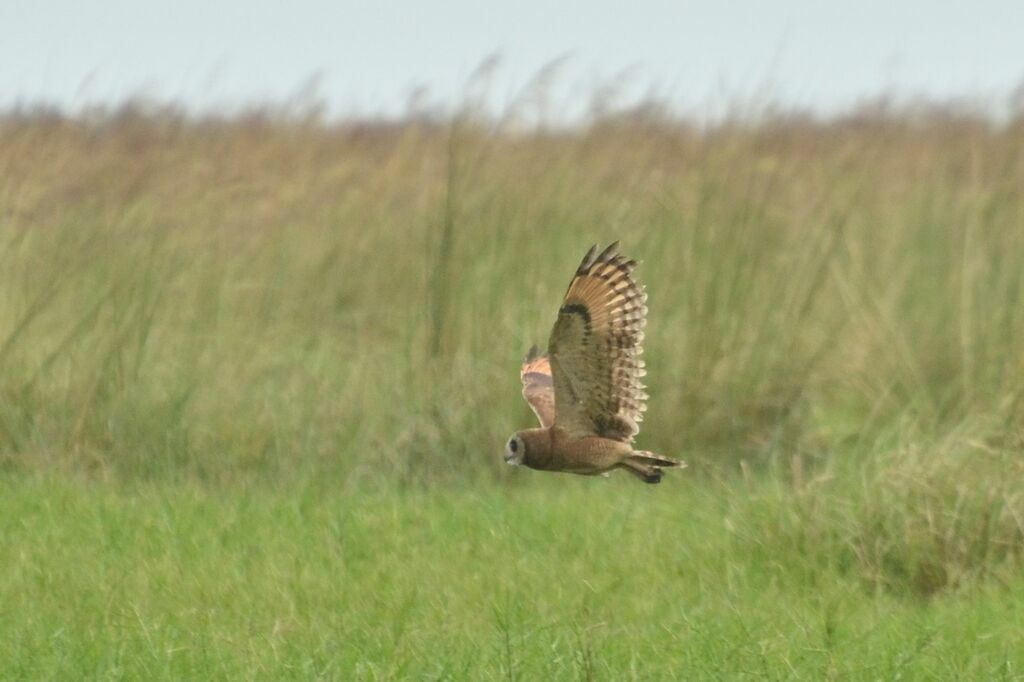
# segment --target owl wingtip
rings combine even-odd
[[[594,244],[589,249],[582,260],[580,265],[577,270],[577,274],[583,274],[591,267],[596,260],[595,255],[597,252],[598,245]]]
[[[610,244],[597,256],[596,261],[600,262],[604,262],[616,256],[619,243],[618,239]]]
[[[585,274],[597,263],[609,262],[619,256],[618,252],[619,240],[615,240],[598,253],[599,244],[595,244],[590,247],[577,270],[577,274]],[[630,270],[630,265],[635,265],[635,261],[623,261]]]

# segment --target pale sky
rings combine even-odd
[[[179,102],[196,111],[291,100],[316,75],[316,91],[331,113],[400,114],[416,88],[425,86],[430,103],[451,103],[466,94],[468,77],[487,55],[499,54],[502,60],[490,79],[489,100],[498,110],[516,97],[545,64],[564,57],[551,91],[550,107],[564,113],[577,109],[594,89],[616,84],[627,100],[651,89],[689,111],[707,110],[731,100],[769,96],[775,102],[829,112],[883,91],[903,96],[966,97],[1001,103],[1024,83],[1024,0],[941,1],[931,0],[831,2],[826,0],[720,0],[603,2],[522,0],[501,2],[328,2],[324,0],[266,1],[0,0],[0,106],[47,101],[72,110],[95,103],[116,103],[134,95]]]

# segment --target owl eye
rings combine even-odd
[[[508,444],[508,447],[511,453],[516,453],[518,448],[518,444],[516,440],[515,439],[511,439]]]

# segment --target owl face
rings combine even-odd
[[[506,445],[504,455],[505,461],[508,465],[517,466],[522,464],[525,456],[526,446],[524,439],[518,433],[511,436]]]

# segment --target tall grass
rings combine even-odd
[[[111,474],[206,477],[314,475],[417,481],[503,475],[494,454],[505,433],[530,421],[516,389],[516,363],[525,347],[545,340],[557,301],[575,262],[590,243],[621,239],[625,250],[643,261],[640,273],[651,294],[648,355],[652,399],[643,444],[705,464],[769,461],[781,452],[824,458],[853,444],[894,438],[908,427],[936,437],[969,421],[988,424],[987,437],[1016,444],[1024,368],[1022,138],[1019,123],[998,128],[968,117],[937,116],[916,121],[882,114],[821,124],[786,120],[698,129],[680,122],[608,119],[580,132],[501,133],[461,117],[453,124],[319,124],[257,116],[231,121],[191,121],[172,114],[145,115],[129,110],[90,121],[8,116],[0,126],[0,240],[0,450],[9,467],[82,467]]]

